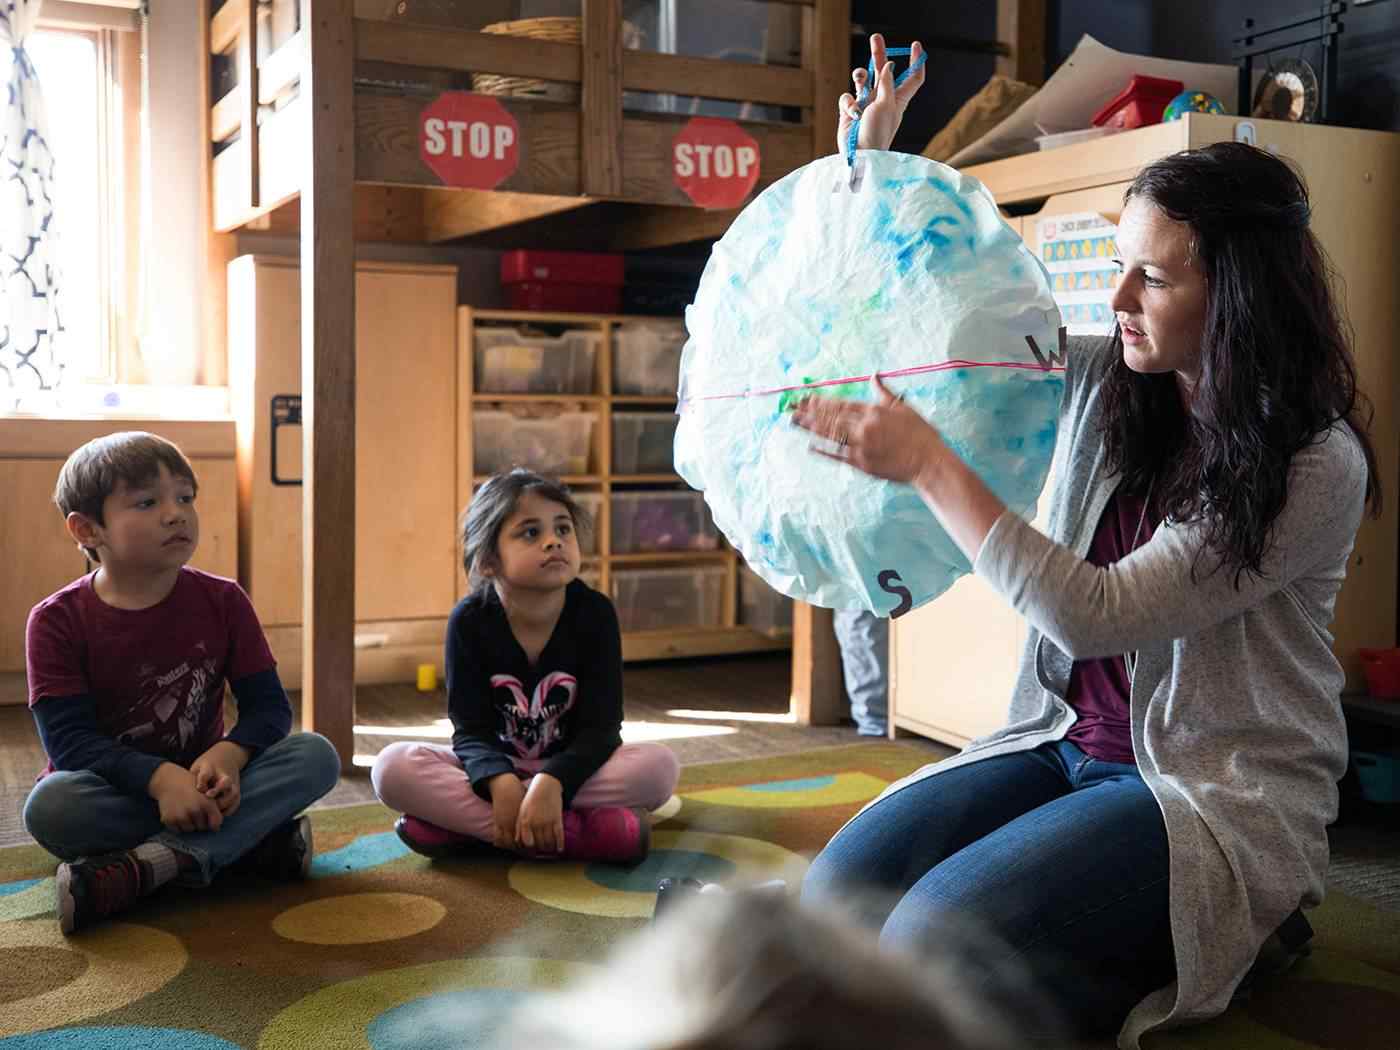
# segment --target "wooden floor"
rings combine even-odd
[[[671,747],[683,764],[751,758],[863,741],[852,725],[803,728],[788,722],[790,658],[786,652],[745,656],[630,664],[625,667],[625,740],[657,740]],[[355,764],[321,805],[342,805],[374,799],[366,772],[375,755],[391,741],[406,739],[450,740],[444,690],[420,694],[412,685],[360,686],[356,696]],[[36,775],[46,761],[24,701],[23,675],[7,675],[0,681],[0,732],[0,846],[30,841],[21,824],[22,806]],[[932,758],[949,754],[952,750],[912,736],[908,743],[928,749]],[[298,697],[293,693],[293,712],[299,709]]]

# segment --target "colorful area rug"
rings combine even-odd
[[[655,827],[652,857],[635,869],[488,859],[430,862],[405,850],[391,831],[392,814],[375,804],[312,812],[319,854],[309,883],[216,886],[202,892],[170,890],[115,920],[69,940],[59,934],[53,912],[53,861],[35,846],[0,850],[0,1050],[303,1050],[314,1047],[398,1050],[489,1046],[509,1008],[596,965],[613,943],[647,923],[660,877],[689,875],[710,882],[778,874],[799,879],[807,860],[850,815],[888,783],[926,762],[927,752],[883,742],[824,749],[783,757],[690,767],[682,777],[680,810]],[[1151,1050],[1279,1050],[1392,1048],[1400,1041],[1400,918],[1335,895],[1313,918],[1319,933],[1314,956],[1215,1023],[1149,1040]]]

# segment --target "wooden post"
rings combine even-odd
[[[355,599],[356,439],[354,213],[353,0],[301,0],[301,22],[306,39],[301,80],[302,102],[310,122],[305,139],[307,154],[301,182],[301,306],[304,463],[303,515],[303,727],[324,734],[338,750],[344,770],[352,769],[354,706],[353,640]]]
[[[622,193],[622,29],[621,0],[583,0],[582,36],[581,169],[583,195],[591,197],[619,197]]]
[[[794,607],[790,711],[798,725],[833,725],[841,722],[845,709],[845,703],[840,652],[834,635],[832,611],[796,601]]]
[[[240,86],[242,95],[240,109],[240,133],[247,150],[247,176],[249,181],[248,206],[250,211],[260,206],[260,186],[258,124],[259,93],[257,52],[258,42],[258,0],[242,0],[241,20],[242,24],[242,41],[238,54]]]
[[[1033,85],[1041,85],[1044,81],[1046,54],[1047,17],[1045,0],[997,0],[997,40],[1011,47],[1011,54],[996,58],[995,73]]]
[[[837,151],[836,135],[838,123],[837,101],[842,93],[850,90],[851,26],[851,0],[813,0],[813,7],[803,9],[802,38],[802,66],[813,73],[814,104],[807,114],[813,133],[813,159],[823,157]]]

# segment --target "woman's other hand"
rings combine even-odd
[[[887,150],[891,144],[910,100],[924,83],[925,70],[921,67],[914,71],[901,86],[896,89],[893,63],[887,59],[885,41],[881,34],[875,33],[870,38],[871,54],[877,74],[873,97],[863,111],[857,109],[856,100],[861,88],[867,86],[868,70],[860,67],[852,72],[855,94],[843,94],[838,101],[838,153],[844,155],[847,150],[850,128],[853,121],[859,118],[858,148]],[[914,41],[909,58],[911,66],[918,61],[922,53],[921,43]]]
[[[794,424],[835,444],[835,452],[813,447],[819,454],[851,465],[872,476],[912,484],[935,455],[941,439],[936,429],[912,408],[893,395],[876,375],[871,381],[877,395],[875,404],[836,398],[806,397],[798,404],[793,415]]]

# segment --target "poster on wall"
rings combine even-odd
[[[1039,219],[1037,229],[1040,258],[1050,275],[1052,292],[1069,335],[1108,335],[1113,331],[1114,315],[1111,302],[1120,274],[1113,260],[1116,255],[1116,225],[1099,213],[1086,212],[1060,215]]]

